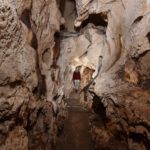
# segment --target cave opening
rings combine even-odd
[[[86,26],[88,23],[92,23],[96,26],[102,26],[107,27],[108,23],[106,20],[107,20],[107,16],[100,13],[98,14],[90,14],[87,20],[86,20],[82,23],[82,27]]]
[[[62,15],[62,18],[63,16],[65,20],[65,24],[61,26],[61,30],[68,31],[75,31],[74,28],[74,22],[77,16],[76,4],[75,0],[57,0],[57,4]]]
[[[79,30],[85,27],[90,23],[94,24],[96,26],[100,26],[107,27],[108,23],[107,19],[108,19],[106,14],[102,13],[97,13],[99,14],[90,14],[88,18],[81,23],[80,27],[76,27],[76,30],[79,31],[81,31]]]

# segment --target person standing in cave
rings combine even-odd
[[[81,78],[79,67],[76,67],[75,71],[73,73],[73,80],[75,92],[77,93],[79,89]]]

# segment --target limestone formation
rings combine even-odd
[[[35,149],[40,150],[55,149],[59,132],[62,131],[64,122],[67,115],[66,106],[66,102],[73,90],[72,75],[75,67],[79,66],[82,75],[80,97],[81,104],[91,112],[90,121],[90,132],[96,149],[113,150],[148,150],[150,145],[150,112],[149,108],[150,102],[150,32],[150,0],[48,0],[0,0],[0,149],[5,150],[11,149],[14,150],[20,150]],[[88,88],[84,88],[90,81],[91,83]],[[99,58],[102,58],[100,68]]]
[[[66,110],[64,110],[66,106],[62,99],[62,93],[59,99],[55,99],[56,102],[59,101],[59,111],[56,117],[53,113],[54,107],[50,101],[54,100],[52,95],[48,97],[46,91],[52,90],[46,87],[45,78],[49,78],[47,75],[50,68],[51,59],[46,62],[42,58],[46,49],[50,49],[54,46],[53,35],[57,29],[58,30],[61,23],[61,16],[55,1],[50,1],[52,0],[42,2],[38,1],[28,1],[24,0],[20,1],[10,0],[0,0],[0,150],[6,150],[10,149],[14,150],[21,149],[19,150],[36,149],[51,149],[55,148],[57,136],[59,129],[63,127],[63,122],[66,115]],[[43,68],[43,63],[46,64],[46,69]],[[53,14],[49,11],[54,8]],[[54,93],[55,96],[58,93]]]
[[[71,84],[72,77],[70,73],[77,66],[81,67],[82,80],[81,89],[85,87],[91,79],[93,72],[97,70],[98,60],[99,56],[103,56],[102,67],[98,76],[95,80],[95,86],[88,88],[99,97],[99,101],[102,102],[106,109],[106,113],[105,115],[101,112],[97,118],[91,120],[91,133],[97,149],[116,149],[120,150],[125,149],[144,149],[142,150],[149,149],[149,145],[150,141],[149,136],[149,117],[150,112],[148,108],[149,106],[149,96],[150,91],[149,82],[149,53],[150,48],[149,37],[150,13],[149,1],[131,1],[127,0],[107,1],[86,1],[76,1],[77,13],[78,15],[75,21],[75,26],[79,28],[79,36],[67,38],[62,39],[60,56],[58,62],[60,66],[61,78],[64,85],[70,85]],[[88,107],[92,107],[92,100],[93,94],[87,90],[85,93],[81,92],[81,103],[90,110],[92,110]],[[69,93],[69,88],[65,86],[67,96]],[[97,22],[98,19],[102,21]],[[91,78],[86,79],[87,77]]]

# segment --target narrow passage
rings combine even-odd
[[[89,113],[85,110],[83,109],[79,103],[79,95],[75,93],[73,93],[70,98],[68,102],[68,120],[66,120],[64,129],[63,134],[59,137],[57,145],[56,150],[92,150],[94,149],[92,143],[90,136],[89,129]]]

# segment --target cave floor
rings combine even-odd
[[[75,93],[71,94],[70,98],[68,101],[68,119],[66,120],[63,133],[59,136],[57,145],[56,150],[94,150],[92,142],[90,137],[89,128],[89,113],[85,110],[81,106],[79,103],[79,95]]]

